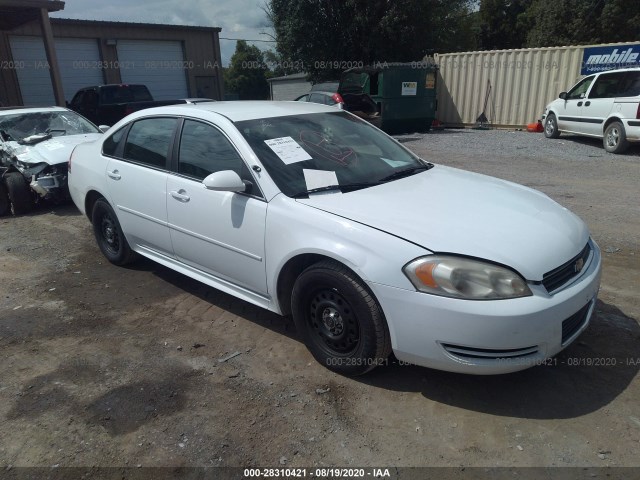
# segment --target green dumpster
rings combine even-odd
[[[437,103],[436,90],[437,65],[425,62],[414,62],[410,63],[382,63],[362,68],[350,69],[342,73],[339,92],[343,98],[346,109],[370,121],[387,132],[392,133],[415,131],[427,132],[436,116]]]

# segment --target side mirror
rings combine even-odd
[[[98,128],[102,133],[106,133],[109,130],[110,126],[106,125],[102,125],[98,126]]]
[[[565,100],[567,99],[567,92],[562,92],[559,94],[559,98]]]
[[[227,170],[223,171],[215,172],[207,176],[202,182],[205,187],[210,190],[219,191],[241,192],[245,192],[246,188],[247,188],[245,184],[237,173],[231,170]]]

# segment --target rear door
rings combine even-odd
[[[167,222],[166,191],[168,171],[168,158],[171,151],[178,122],[176,118],[168,117],[153,117],[136,120],[128,129],[121,130],[126,138],[109,159],[106,172],[109,192],[112,204],[127,238],[130,243],[163,255],[174,256]],[[106,140],[104,148],[108,148]]]
[[[594,76],[588,76],[575,85],[567,94],[565,99],[558,108],[558,127],[560,130],[584,134],[586,132],[582,116],[583,108],[588,90],[594,80]]]
[[[602,136],[604,123],[611,113],[616,98],[622,89],[624,81],[626,76],[626,72],[601,73],[589,90],[588,97],[585,101],[583,109],[583,119],[585,132],[592,135]]]
[[[267,205],[243,159],[227,136],[217,127],[197,120],[185,119],[182,129],[175,171],[168,176],[167,191],[167,209],[173,249],[177,258],[190,266],[253,292],[266,295],[267,291],[266,281],[264,240]],[[244,180],[251,182],[253,186],[247,193],[238,193],[207,190],[201,182],[209,174],[224,170],[233,170]]]

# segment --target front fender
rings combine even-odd
[[[265,239],[267,287],[277,303],[277,286],[280,273],[289,260],[302,254],[315,254],[333,259],[345,265],[355,272],[362,280],[368,283],[372,282],[414,291],[414,288],[402,271],[402,267],[412,259],[432,252],[407,241],[376,229],[303,204],[282,194],[277,196],[269,203],[266,226]]]

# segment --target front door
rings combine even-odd
[[[264,240],[267,206],[255,184],[247,193],[220,192],[206,189],[201,181],[211,173],[226,170],[234,170],[242,179],[255,182],[240,155],[229,140],[218,128],[203,122],[187,119],[184,123],[180,139],[176,171],[167,178],[167,209],[173,249],[177,258],[189,265],[233,284],[263,295],[267,293],[266,281]]]
[[[558,111],[558,126],[559,130],[580,133],[586,133],[582,116],[583,109],[587,92],[594,78],[593,75],[585,78],[572,88],[567,94],[565,100]]]

